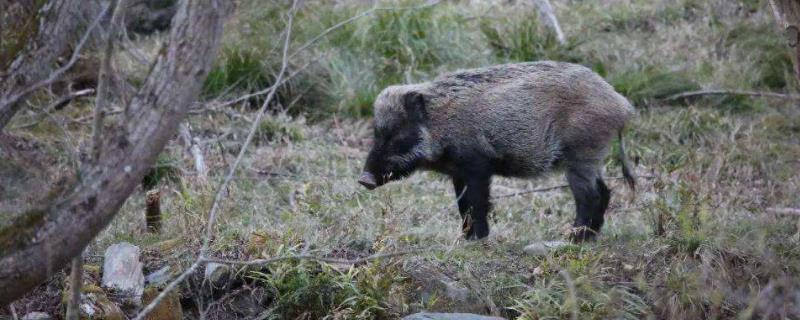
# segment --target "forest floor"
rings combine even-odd
[[[384,253],[415,251],[407,254],[352,264],[293,259],[238,270],[226,282],[211,289],[201,270],[179,291],[185,317],[217,319],[261,316],[277,319],[354,319],[394,318],[420,310],[482,313],[522,319],[703,319],[800,318],[800,216],[783,208],[800,208],[800,108],[792,101],[760,97],[705,96],[689,100],[668,101],[670,94],[703,89],[726,89],[789,92],[795,88],[784,47],[764,1],[567,1],[554,3],[566,34],[577,37],[567,50],[548,42],[535,23],[527,26],[517,4],[502,8],[493,21],[477,22],[470,18],[482,10],[481,4],[446,4],[413,13],[389,13],[357,23],[347,40],[335,32],[292,66],[306,73],[279,94],[280,105],[258,127],[256,138],[224,196],[212,243],[212,256],[236,261],[302,255],[352,260]],[[522,250],[529,244],[564,239],[574,217],[574,204],[561,172],[530,180],[495,178],[493,188],[492,234],[484,241],[463,241],[451,183],[444,175],[422,172],[370,192],[355,183],[371,141],[371,124],[366,117],[375,94],[387,83],[426,80],[440,71],[512,61],[539,59],[569,60],[592,67],[635,103],[640,114],[630,122],[625,139],[639,182],[635,194],[622,183],[619,165],[609,156],[605,174],[613,194],[604,229],[595,243],[563,246],[533,255]],[[259,100],[221,108],[219,102],[270,82],[274,62],[250,61],[255,56],[272,59],[278,51],[268,40],[248,41],[281,25],[282,21],[257,24],[287,8],[281,5],[254,12],[244,0],[242,13],[231,19],[218,66],[206,88],[206,108],[192,115],[187,124],[199,143],[210,175],[204,180],[196,174],[193,157],[178,137],[163,153],[156,168],[163,217],[161,233],[148,232],[145,223],[145,189],[136,189],[111,225],[90,246],[85,257],[89,272],[102,266],[103,251],[112,244],[124,241],[140,246],[146,275],[168,265],[173,273],[186,269],[197,255],[216,188],[238,152]],[[72,166],[74,153],[89,137],[86,115],[93,106],[89,100],[75,104],[37,125],[26,125],[36,114],[24,114],[11,125],[15,148],[50,154],[55,161],[43,165],[48,173]],[[19,313],[40,310],[59,313],[65,274],[60,274],[15,305]],[[325,28],[318,26],[368,7],[358,3],[332,10],[331,17],[312,4],[299,17],[298,44]],[[19,159],[0,165],[3,192],[17,196],[6,207],[22,205],[14,185],[36,190]],[[398,58],[399,70],[387,62],[358,71],[383,40],[403,49],[375,54]],[[388,40],[357,31],[368,26],[400,33]],[[145,53],[157,51],[159,36],[138,40]],[[136,73],[130,58],[122,57],[118,67]],[[424,30],[429,38],[402,35]],[[447,37],[464,42],[448,49]],[[484,47],[466,41],[472,37],[480,38]],[[306,69],[304,61],[324,56]],[[252,75],[248,68],[268,71]]]

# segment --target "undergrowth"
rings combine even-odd
[[[671,101],[666,98],[687,91],[722,88],[787,92],[795,89],[790,60],[764,1],[673,1],[613,0],[554,2],[568,45],[559,45],[526,4],[444,3],[417,9],[379,10],[329,34],[291,60],[290,73],[298,73],[279,93],[272,112],[257,128],[255,146],[248,152],[223,201],[212,247],[213,256],[235,259],[261,259],[299,252],[349,258],[407,249],[423,249],[422,253],[354,265],[343,265],[306,261],[285,261],[245,274],[250,284],[266,290],[269,297],[261,306],[267,318],[344,319],[395,318],[418,310],[479,312],[524,319],[724,319],[797,318],[800,314],[797,298],[800,267],[800,235],[796,217],[777,214],[767,208],[799,206],[800,117],[794,104],[779,100],[727,96]],[[613,193],[605,227],[597,243],[569,247],[539,256],[524,255],[522,248],[533,241],[563,239],[574,217],[573,198],[565,187],[495,199],[489,240],[469,244],[461,239],[460,218],[454,205],[451,182],[441,175],[423,172],[368,193],[355,183],[371,140],[369,117],[374,98],[386,85],[429,80],[444,71],[539,59],[567,60],[593,68],[636,105],[640,115],[630,122],[625,139],[640,182],[634,195],[618,179],[607,179]],[[192,129],[203,144],[210,175],[207,182],[194,176],[192,158],[181,145],[171,144],[161,157],[149,184],[162,189],[163,234],[149,234],[143,224],[144,193],[135,191],[112,224],[87,250],[96,257],[110,244],[124,239],[149,248],[180,242],[178,254],[159,254],[156,260],[173,265],[185,264],[203,230],[215,187],[234,158],[261,97],[240,104],[189,118]],[[221,53],[204,87],[205,99],[222,101],[271,86],[278,69],[287,2],[241,1],[238,12],[228,23]],[[326,29],[372,6],[360,2],[305,2],[297,14],[290,53]],[[445,292],[429,293],[424,280],[406,268],[410,263],[427,268],[424,276],[443,277],[477,296],[470,304],[452,302]],[[538,187],[563,185],[563,175],[557,172],[531,181],[496,178],[492,195],[508,195]],[[48,139],[56,145],[67,145],[54,123],[46,122],[14,133]],[[418,6],[417,1],[380,2],[377,7]],[[63,112],[75,119],[92,107],[79,105]],[[83,140],[90,136],[83,125],[67,128]],[[619,176],[617,165],[608,165],[606,177]],[[16,170],[3,162],[3,173]]]

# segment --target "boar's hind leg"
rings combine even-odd
[[[466,238],[470,240],[480,239],[489,235],[489,225],[487,219],[487,215],[491,208],[491,204],[489,200],[490,194],[490,176],[479,175],[465,178],[454,177],[453,181],[459,209],[463,223],[462,227]]]
[[[569,185],[574,197],[576,208],[576,216],[574,224],[575,228],[571,236],[573,241],[580,242],[587,240],[593,240],[601,228],[604,222],[604,214],[608,206],[610,198],[610,192],[602,178],[601,169],[599,163],[577,163],[579,164],[568,165],[566,174]]]

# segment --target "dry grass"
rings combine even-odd
[[[639,103],[640,113],[628,130],[629,152],[640,160],[636,172],[653,178],[642,179],[634,196],[616,179],[609,183],[614,192],[605,229],[597,243],[568,247],[541,257],[525,256],[521,248],[534,241],[560,239],[574,217],[574,206],[567,188],[495,200],[491,237],[477,244],[462,241],[450,183],[444,176],[424,172],[368,193],[355,183],[372,134],[367,120],[342,115],[359,114],[386,81],[419,81],[444,70],[509,61],[512,56],[494,53],[479,20],[492,19],[482,5],[444,3],[428,12],[366,18],[351,28],[371,26],[381,34],[399,27],[380,24],[432,20],[422,27],[431,33],[427,40],[398,37],[397,51],[382,54],[411,60],[363,60],[374,44],[356,44],[358,40],[392,36],[355,33],[351,39],[338,32],[293,63],[298,67],[310,59],[320,59],[280,96],[283,106],[300,97],[293,112],[273,114],[260,128],[258,143],[246,158],[224,201],[213,247],[215,257],[247,259],[308,252],[347,258],[364,256],[374,252],[418,248],[437,248],[432,253],[345,268],[309,262],[284,262],[249,274],[253,285],[269,292],[275,317],[390,318],[420,309],[456,311],[464,307],[420,296],[404,265],[412,262],[439,271],[478,294],[485,311],[525,319],[560,318],[678,319],[800,317],[800,306],[795,299],[800,289],[800,227],[797,216],[783,216],[765,211],[770,207],[800,207],[800,112],[796,105],[774,100],[734,98],[707,98],[680,105],[665,105],[657,98],[690,87],[768,90],[792,90],[791,69],[765,69],[764,65],[787,62],[765,3],[749,1],[554,1],[565,32],[576,45],[571,51],[545,46],[519,55],[572,58],[593,67]],[[175,174],[158,185],[163,191],[164,230],[160,235],[147,234],[144,222],[144,192],[135,192],[113,223],[89,249],[95,256],[111,243],[126,240],[149,249],[148,268],[186,263],[197,248],[216,183],[237,151],[250,115],[246,105],[222,112],[208,111],[189,119],[194,133],[202,138],[212,182],[204,185],[193,176],[191,158],[175,143],[165,151],[160,164]],[[248,10],[230,21],[225,53],[263,56],[261,75],[268,74],[276,51],[262,35],[281,26],[272,7],[258,11]],[[298,44],[326,24],[367,7],[347,3],[327,12],[312,4],[298,19],[312,20],[298,34]],[[492,191],[495,196],[564,183],[560,172],[531,181],[496,178]],[[14,134],[64,143],[49,122]],[[211,93],[235,95],[272,78],[261,77],[229,90],[217,83]],[[453,26],[456,39],[472,39],[472,44],[437,43]],[[498,9],[496,16],[530,9],[519,4]],[[609,159],[607,176],[618,176],[619,167]],[[66,127],[76,137],[87,137],[81,126]],[[129,56],[119,63],[131,70],[140,70]],[[501,39],[501,43],[525,45],[525,40]],[[226,309],[214,307],[211,314],[223,318]],[[328,106],[339,113],[307,111]],[[76,117],[90,105],[62,115]],[[165,251],[164,244],[179,238],[178,245]],[[150,38],[143,41],[153,48],[160,41]],[[529,16],[517,13],[509,21]]]

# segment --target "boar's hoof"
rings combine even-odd
[[[482,239],[488,236],[490,232],[489,231],[489,226],[487,221],[475,221],[468,226],[464,229],[465,235],[466,240],[477,240]]]
[[[597,232],[585,226],[576,227],[571,231],[570,236],[570,241],[574,243],[592,242],[596,240]]]

